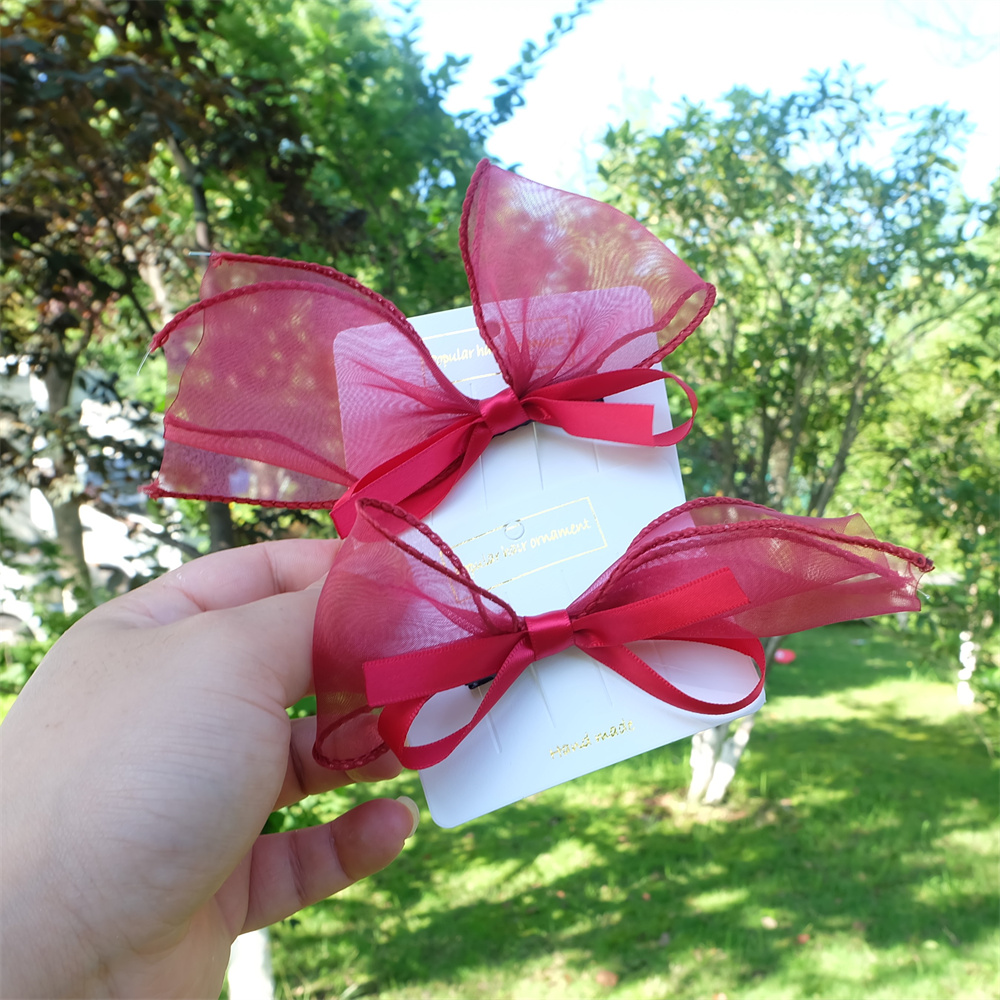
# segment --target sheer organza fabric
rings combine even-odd
[[[462,214],[460,240],[478,330],[509,388],[487,402],[465,396],[444,375],[412,326],[393,304],[348,276],[318,265],[224,253],[212,256],[202,286],[202,300],[178,316],[153,339],[167,356],[170,378],[163,464],[149,494],[305,508],[332,508],[340,499],[344,527],[350,529],[356,496],[369,495],[397,503],[421,517],[437,504],[493,436],[530,418],[556,424],[575,434],[657,445],[675,443],[691,422],[668,434],[652,435],[650,416],[595,402],[615,392],[665,376],[655,366],[696,328],[712,306],[715,291],[638,223],[607,205],[531,182],[483,161],[472,178]]]
[[[787,515],[751,503],[727,498],[704,498],[688,502],[656,519],[638,534],[626,552],[568,607],[526,620],[504,601],[477,586],[452,550],[423,523],[399,507],[369,499],[359,501],[357,527],[343,546],[322,591],[315,621],[313,660],[318,709],[317,761],[336,770],[358,767],[391,748],[407,767],[429,767],[451,752],[529,664],[573,643],[650,694],[682,709],[707,714],[727,714],[753,701],[764,681],[726,704],[713,705],[690,697],[638,657],[628,644],[644,641],[694,640],[740,650],[764,665],[759,638],[797,632],[833,622],[893,612],[919,610],[916,584],[932,563],[920,554],[877,540],[859,514],[831,520]],[[424,747],[409,747],[406,736],[416,715],[434,693],[494,677],[474,718],[456,720],[455,731]]]

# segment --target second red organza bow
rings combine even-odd
[[[146,490],[150,494],[305,508],[332,508],[341,535],[353,527],[356,497],[369,496],[399,504],[419,517],[428,514],[471,467],[493,437],[530,420],[555,425],[577,436],[646,445],[672,445],[689,431],[693,417],[672,431],[653,434],[651,406],[603,404],[604,397],[668,377],[682,386],[695,409],[694,394],[681,380],[654,367],[696,328],[710,309],[716,292],[637,222],[604,204],[532,182],[482,161],[472,178],[463,209],[460,240],[477,328],[508,387],[486,401],[465,396],[446,378],[416,331],[393,304],[348,276],[318,265],[233,254],[214,254],[203,280],[201,301],[174,318],[152,342],[167,355],[171,383],[164,425],[165,447],[159,478]]]
[[[320,597],[314,628],[313,668],[318,704],[318,734],[313,754],[320,763],[335,769],[354,769],[391,749],[406,767],[423,769],[443,760],[491,709],[528,665],[574,645],[652,696],[687,711],[708,715],[732,713],[754,701],[764,684],[762,636],[790,634],[833,622],[886,613],[918,610],[917,583],[932,562],[917,553],[877,540],[859,514],[832,520],[785,515],[752,503],[726,498],[694,499],[659,517],[636,536],[626,553],[565,609],[523,618],[502,599],[477,586],[454,552],[424,524],[397,506],[369,499],[359,500],[357,526],[339,553]],[[690,697],[638,657],[628,644],[650,639],[695,641],[727,647],[752,656],[762,670],[756,688],[731,702],[719,705]],[[453,732],[422,746],[408,746],[408,730],[433,694],[486,679],[491,686],[471,719],[458,721]]]

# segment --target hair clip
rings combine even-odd
[[[473,175],[462,212],[460,241],[476,323],[485,348],[493,355],[506,387],[488,400],[468,397],[448,380],[411,324],[392,303],[352,278],[320,265],[226,253],[212,255],[202,283],[202,300],[175,317],[152,341],[167,357],[171,380],[162,467],[147,494],[303,508],[330,508],[342,536],[353,525],[356,498],[368,496],[398,504],[419,517],[430,513],[497,435],[531,420],[556,425],[572,435],[652,446],[676,444],[691,428],[697,400],[681,379],[654,367],[697,327],[713,304],[715,291],[637,222],[610,206],[533,182],[483,161]],[[692,417],[671,431],[652,433],[652,406],[601,402],[627,389],[666,378],[682,386],[692,404]]]
[[[705,715],[727,715],[753,702],[764,686],[765,660],[759,639],[870,615],[919,610],[916,584],[933,563],[922,555],[876,539],[861,515],[824,519],[783,514],[746,501],[713,497],[692,500],[658,517],[637,535],[624,554],[566,608],[523,618],[504,600],[478,586],[450,547],[427,526],[399,507],[369,499],[359,500],[357,526],[342,547],[321,592],[314,625],[313,668],[318,709],[315,759],[333,769],[354,769],[391,749],[406,767],[424,769],[442,761],[476,727],[529,665],[574,645],[651,696],[683,710]],[[656,669],[627,647],[643,640],[700,642],[736,650],[754,659],[760,671],[756,687],[719,704],[694,697],[671,683],[670,672]],[[491,685],[471,718],[455,720],[454,730],[427,744],[411,747],[407,737],[416,717],[433,695],[486,679]]]

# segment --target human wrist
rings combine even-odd
[[[70,906],[60,892],[62,881],[58,869],[50,863],[46,832],[33,830],[4,795],[0,825],[0,856],[3,860],[2,887],[0,894],[0,938],[3,942],[3,954],[0,960],[0,998],[52,997],[92,995],[82,984],[88,978],[80,932],[73,929]],[[100,963],[93,961],[94,971]]]

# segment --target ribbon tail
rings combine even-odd
[[[536,418],[540,422],[560,427],[573,436],[645,446],[670,446],[682,440],[691,430],[697,410],[697,398],[692,388],[677,376],[667,372],[651,371],[635,374],[630,387],[659,380],[672,380],[683,389],[691,405],[691,416],[683,423],[667,431],[652,433],[654,410],[650,404],[610,403],[592,400],[559,398],[555,393],[558,387],[550,387],[533,394],[525,400],[525,405],[533,404],[540,412]]]
[[[575,619],[574,628],[585,635],[581,648],[587,648],[591,645],[612,646],[643,639],[668,639],[674,637],[670,634],[712,618],[716,618],[748,605],[750,601],[730,568],[721,568],[685,584],[638,601],[604,610],[581,615]]]
[[[378,707],[430,697],[437,693],[473,683],[488,675],[497,673],[524,635],[520,631],[493,635],[472,636],[468,638],[407,653],[365,661],[362,668],[367,702],[370,706]]]
[[[444,476],[440,476],[421,489],[410,495],[401,505],[409,512],[422,519],[427,517],[445,498],[459,481],[467,474],[475,462],[483,455],[493,436],[484,424],[472,424],[472,432],[468,443],[462,453],[460,464]]]
[[[356,481],[336,503],[331,513],[338,534],[344,538],[350,533],[356,519],[356,500],[366,497],[397,504],[415,516],[423,518],[442,500],[485,449],[490,439],[488,431],[472,419],[445,428],[427,440],[380,465]]]
[[[490,711],[534,658],[526,636],[520,635],[520,639],[502,664],[470,721],[446,736],[426,744],[411,746],[407,743],[409,732],[417,716],[429,699],[430,695],[392,704],[385,707],[379,717],[378,726],[380,735],[405,768],[423,770],[441,762],[465,739]]]

